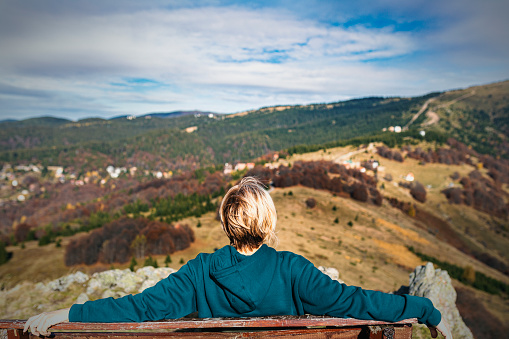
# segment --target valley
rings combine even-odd
[[[193,239],[189,244],[180,243],[172,250],[170,267],[177,269],[201,252],[211,252],[228,244],[217,219],[215,210],[224,192],[244,175],[256,175],[272,184],[270,191],[278,212],[278,250],[299,253],[318,266],[335,267],[344,283],[390,292],[407,285],[409,273],[426,262],[425,257],[461,271],[474,270],[474,279],[498,286],[496,291],[481,288],[459,276],[453,276],[461,314],[474,332],[479,321],[507,332],[509,309],[507,287],[509,283],[509,189],[505,116],[509,82],[410,99],[392,98],[369,98],[331,104],[266,108],[228,118],[188,115],[164,120],[165,127],[157,130],[151,121],[142,121],[148,131],[136,130],[139,135],[126,139],[116,136],[92,145],[81,140],[64,148],[49,143],[27,148],[11,143],[13,149],[0,152],[1,162],[10,166],[3,183],[0,219],[0,234],[7,258],[0,268],[1,294],[19,286],[27,288],[79,271],[90,274],[116,268],[130,268],[133,245],[99,233],[122,222],[148,225],[139,233],[147,236],[150,247],[156,244],[151,228],[165,236],[175,236],[175,230],[190,228]],[[84,238],[97,240],[96,262],[67,265],[70,248]],[[38,305],[28,299],[16,304],[1,304],[0,318],[10,318],[14,313],[25,318],[38,312]],[[17,170],[15,166],[28,166],[31,161],[43,169],[51,164],[62,165],[63,181],[51,175]],[[71,293],[45,301],[45,307],[52,309],[69,306],[77,296]],[[226,161],[233,164],[251,160],[255,166],[227,173]],[[95,134],[117,122],[90,121],[86,128],[97,128]],[[165,266],[168,253],[149,252],[159,267]],[[409,130],[398,133],[380,129],[406,125]],[[111,260],[111,252],[125,251],[122,262]],[[20,136],[31,131],[19,125],[13,131]],[[436,113],[435,123],[429,124],[426,113]],[[16,200],[22,189],[27,190],[26,200]],[[70,122],[52,121],[65,130]],[[143,259],[138,259],[135,269],[143,267]],[[475,318],[475,309],[486,310]],[[12,186],[12,180],[19,180],[19,186]]]

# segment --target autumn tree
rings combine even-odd
[[[140,259],[145,257],[145,251],[146,247],[147,239],[145,235],[137,235],[131,244],[131,248],[134,250],[135,256],[136,258]]]
[[[420,202],[424,203],[426,200],[426,192],[425,188],[420,182],[416,181],[414,181],[411,185],[410,193],[414,199],[415,199]]]

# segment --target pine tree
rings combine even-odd
[[[154,266],[153,259],[150,255],[149,257],[145,259],[144,265],[145,267],[148,266]]]
[[[130,268],[130,270],[134,272],[135,266],[138,264],[134,256],[133,256],[131,260],[129,268]]]
[[[170,256],[169,253],[166,257],[164,262],[166,267],[168,267],[168,266],[172,261]]]
[[[0,241],[0,265],[1,265],[5,263],[9,260],[9,255],[5,247],[5,246],[4,242]]]

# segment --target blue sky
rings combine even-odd
[[[368,96],[418,96],[434,91],[462,88],[509,79],[509,2],[498,0],[468,0],[308,1],[154,1],[116,0],[32,1],[0,0],[0,119],[20,119],[47,115],[74,119],[183,110],[199,110],[229,113],[259,108],[263,106],[328,102]]]

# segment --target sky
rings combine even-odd
[[[305,0],[239,1],[211,1],[65,0],[0,0],[0,120],[50,116],[75,120],[92,117],[110,118],[114,116],[192,110],[232,113],[269,106],[333,102],[369,96],[420,96],[428,93],[509,80],[509,0],[391,0],[321,1]]]

